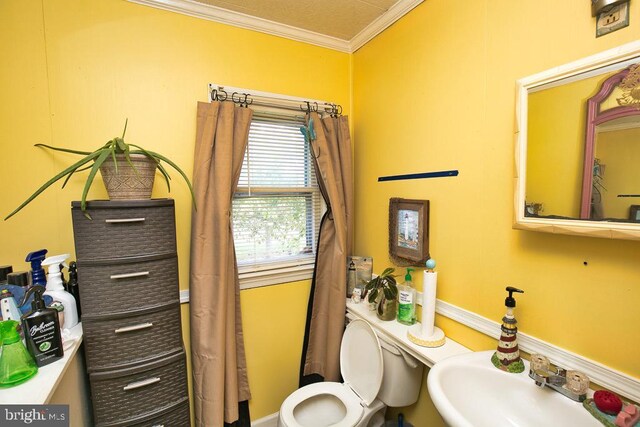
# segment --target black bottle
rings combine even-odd
[[[75,261],[69,262],[69,279],[67,285],[67,291],[72,294],[76,301],[77,312],[78,314],[79,321],[81,317],[81,311],[80,294],[78,285],[77,274],[77,265]]]
[[[31,294],[35,294],[32,303],[32,310],[28,313],[22,316],[22,325],[28,350],[35,360],[38,367],[42,367],[63,357],[63,353],[64,355],[57,310],[46,307],[42,296],[45,290],[43,286],[34,286],[25,293],[24,300],[25,302]]]

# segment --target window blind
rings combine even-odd
[[[302,263],[314,261],[319,226],[323,209],[323,203],[317,182],[310,150],[299,129],[304,122],[300,119],[277,119],[255,116],[250,127],[248,143],[238,185],[232,205],[232,220],[237,259],[239,266],[256,265],[263,266],[270,263]]]

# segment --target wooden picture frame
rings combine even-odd
[[[392,260],[400,265],[423,265],[429,258],[429,201],[412,199],[391,198],[389,202],[389,255]]]

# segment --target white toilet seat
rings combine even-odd
[[[361,405],[361,400],[351,388],[345,384],[333,382],[320,382],[303,387],[297,390],[287,397],[283,403],[280,410],[280,420],[288,427],[305,427],[298,423],[294,415],[297,406],[311,398],[327,395],[333,396],[341,401],[346,411],[345,417],[337,423],[331,425],[337,427],[350,427],[356,425],[362,416],[364,411]]]

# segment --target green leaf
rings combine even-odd
[[[85,167],[77,169],[74,170],[69,173],[65,179],[64,184],[63,182],[62,188],[64,189],[66,185],[69,180],[73,175],[73,174],[77,172],[81,172],[87,170],[91,168],[91,165]]]
[[[124,139],[124,138],[126,131],[128,122],[128,118],[126,118],[125,123],[125,124],[122,136],[121,138]]]
[[[45,144],[36,144],[33,146],[38,147],[45,148],[57,151],[64,152],[81,155],[89,155],[93,153],[91,152],[68,149],[57,147],[52,146]]]
[[[4,218],[5,221],[17,213],[51,185],[75,170],[79,168],[85,164],[93,160],[100,155],[101,151],[97,151],[92,153],[70,166],[65,169],[50,179],[37,190],[26,200],[12,212]]]
[[[167,185],[168,192],[170,192],[171,191],[170,186],[170,182],[171,178],[170,176],[164,167],[159,163],[157,163],[157,167],[163,176]]]
[[[393,268],[386,268],[380,276],[384,277],[389,275],[395,271],[395,269]]]
[[[84,211],[86,210],[86,197],[94,179],[100,167],[104,162],[111,154],[113,148],[108,150],[103,150],[94,162],[93,166],[86,181],[81,198],[81,210]]]
[[[379,290],[376,288],[377,289],[373,289],[369,294],[368,301],[371,303],[375,302],[376,298],[378,295]]]
[[[391,288],[387,287],[385,287],[383,288],[383,292],[384,294],[386,299],[391,300],[395,299],[395,297]]]
[[[197,210],[195,194],[194,193],[193,188],[188,178],[179,166],[172,161],[165,157],[153,151],[145,150],[147,152],[156,160],[161,160],[167,163],[175,169],[183,178],[187,184],[191,194],[194,210]],[[132,146],[141,149],[138,145],[129,144]]]

